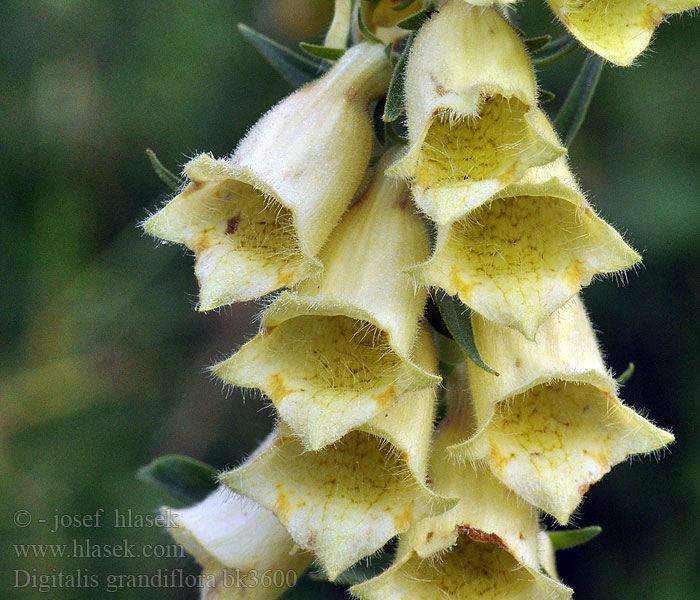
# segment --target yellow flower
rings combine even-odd
[[[252,498],[274,512],[300,547],[313,553],[332,579],[363,557],[373,554],[389,540],[422,518],[443,512],[453,506],[455,501],[436,496],[425,485],[428,452],[432,430],[434,392],[429,389],[403,395],[393,407],[373,418],[359,430],[352,431],[334,444],[316,452],[307,452],[297,439],[282,429],[270,448],[242,466],[222,476],[222,480],[235,490]]]
[[[182,509],[163,508],[163,512],[167,519],[169,532],[197,561],[203,567],[201,595],[202,600],[275,600],[303,574],[311,564],[312,556],[298,549],[288,533],[272,513],[251,501],[221,486],[203,501],[191,507]],[[272,571],[282,573],[283,577],[270,578],[271,585],[265,585],[260,575]]]
[[[536,83],[529,57],[519,37],[495,9],[472,6],[462,0],[448,0],[420,31],[411,50],[405,75],[405,102],[410,145],[405,156],[391,168],[390,173],[410,179],[417,206],[439,224],[446,225],[478,206],[508,184],[521,178],[528,167],[548,164],[566,151],[559,144],[546,139],[533,120],[533,108],[537,103]]]
[[[303,282],[294,292],[284,292],[263,315],[261,332],[226,361],[214,367],[214,373],[231,384],[262,389],[273,401],[281,417],[311,450],[322,448],[387,408],[403,393],[433,386],[440,380],[434,373],[436,360],[431,336],[420,325],[427,292],[417,287],[403,269],[428,257],[429,243],[423,223],[415,213],[406,187],[401,183],[383,176],[383,163],[379,163],[379,172],[365,196],[350,210],[319,256],[324,266],[323,276]]]
[[[536,343],[528,341],[514,330],[494,324],[477,315],[473,319],[475,338],[484,360],[501,374],[497,377],[469,363],[469,373],[477,428],[475,433],[449,449],[455,456],[468,461],[484,461],[497,478],[527,501],[554,516],[560,523],[565,524],[587,490],[615,465],[630,455],[657,451],[673,441],[673,435],[657,427],[618,400],[616,383],[606,370],[592,329],[581,301],[575,298],[544,322]]]
[[[423,0],[414,0],[402,9],[398,7],[404,0],[361,0],[361,11],[363,23],[371,33],[385,43],[392,43],[408,35],[408,31],[397,26],[399,22],[411,16],[423,8]]]
[[[597,274],[617,272],[633,265],[641,259],[612,227],[598,217],[585,199],[570,171],[565,156],[548,165],[529,169],[520,181],[509,186],[462,218],[447,226],[438,226],[437,247],[429,261],[411,270],[420,283],[441,288],[490,320],[516,329],[533,341],[541,322],[563,305]],[[537,111],[537,122],[550,138],[557,139],[544,114]]]
[[[513,495],[485,469],[452,460],[446,448],[470,428],[471,418],[459,396],[463,390],[451,380],[448,385],[449,401],[450,408],[437,436],[431,464],[431,477],[435,490],[444,495],[460,497],[458,504],[447,513],[422,520],[401,537],[394,565],[383,574],[353,587],[351,591],[362,600],[431,600],[444,597],[457,600],[477,598],[492,600],[535,598],[563,600],[570,598],[572,590],[541,572],[539,545],[541,541],[538,513],[534,508]],[[460,367],[454,374],[459,379],[464,377]]]
[[[577,39],[580,43],[609,61],[621,66],[629,66],[636,57],[646,49],[656,28],[662,23],[666,15],[697,8],[700,4],[697,0],[547,0],[554,13]]]
[[[360,44],[350,49],[326,75],[302,88],[281,102],[262,117],[241,142],[232,157],[226,160],[216,160],[208,155],[200,155],[187,165],[186,172],[190,182],[184,190],[144,224],[146,231],[165,240],[184,244],[196,254],[195,270],[200,286],[200,310],[208,310],[234,302],[250,300],[282,287],[289,287],[321,269],[316,255],[347,208],[362,181],[371,155],[374,136],[368,105],[371,99],[385,92],[391,69],[382,47],[376,44]]]

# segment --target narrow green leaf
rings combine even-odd
[[[442,291],[435,292],[435,301],[439,309],[445,324],[452,337],[459,345],[466,355],[471,360],[478,366],[490,373],[497,375],[499,374],[486,364],[481,357],[475,341],[474,336],[471,319],[471,310],[461,302],[458,297],[449,295]]]
[[[436,9],[436,5],[432,2],[429,2],[420,12],[416,13],[397,23],[397,26],[405,30],[414,31],[419,29],[423,24],[431,13]]]
[[[383,44],[384,42],[378,38],[368,29],[363,20],[362,15],[361,6],[361,2],[358,2],[356,15],[358,28],[363,37],[370,42]]]
[[[304,42],[300,42],[299,46],[306,53],[317,58],[330,61],[335,61],[342,57],[347,50],[340,48],[332,48],[320,45],[312,44]]]
[[[146,153],[157,176],[173,191],[178,191],[183,182],[180,179],[163,165],[156,156],[155,152],[150,149],[146,149]]]
[[[543,104],[551,101],[555,99],[556,95],[550,91],[541,88],[538,92],[538,103]]]
[[[531,57],[534,67],[542,67],[554,63],[567,55],[577,47],[577,41],[571,36],[566,34],[554,40],[553,40],[538,50],[533,52]]]
[[[524,43],[526,48],[529,53],[535,52],[546,46],[553,38],[549,35],[540,36],[526,39],[525,38]]]
[[[631,361],[628,365],[628,367],[616,380],[619,385],[623,385],[629,381],[635,371],[635,365]]]
[[[564,144],[568,148],[578,132],[584,120],[594,93],[600,78],[604,63],[604,59],[590,52],[583,63],[575,80],[554,121],[554,125]]]
[[[299,87],[317,78],[322,72],[321,64],[293,51],[242,23],[238,23],[238,28],[247,41],[253,45],[256,49],[283,78],[294,87]]]
[[[547,532],[554,550],[561,550],[570,548],[581,545],[591,540],[599,535],[602,531],[601,526],[591,526],[579,529],[551,531]]]
[[[199,502],[217,488],[217,471],[209,465],[188,457],[177,455],[165,455],[140,468],[137,472],[137,478],[156,485],[166,490],[184,502],[193,503]]]
[[[386,103],[383,118],[384,122],[393,122],[400,116],[404,108],[404,98],[405,68],[412,45],[415,39],[416,34],[412,33],[407,40],[404,50],[394,68],[390,84],[388,89]]]

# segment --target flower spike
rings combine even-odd
[[[520,179],[528,167],[547,164],[566,152],[560,145],[547,139],[533,121],[532,110],[538,103],[533,67],[518,35],[495,9],[472,6],[462,0],[447,0],[417,35],[408,60],[405,79],[406,109],[410,146],[406,154],[390,169],[390,173],[410,180],[417,206],[440,225],[447,225],[481,204],[508,184]]]
[[[263,315],[261,332],[230,358],[214,367],[214,373],[229,383],[262,389],[271,399],[282,418],[310,450],[317,450],[333,442],[387,408],[403,393],[431,387],[440,381],[435,374],[436,359],[431,336],[420,324],[427,295],[426,290],[418,288],[403,270],[411,264],[426,259],[429,251],[428,238],[423,223],[415,213],[407,189],[403,184],[383,176],[384,161],[379,166],[376,178],[363,198],[352,207],[319,256],[324,266],[323,276],[303,282],[292,292],[283,292]]]
[[[232,492],[223,485],[197,505],[182,509],[163,508],[163,513],[166,517],[170,534],[191,554],[203,568],[201,595],[202,600],[276,600],[312,563],[312,555],[298,549],[288,533],[273,514],[250,500]],[[263,585],[259,575],[270,570],[284,572],[283,585]]]
[[[537,343],[530,342],[512,329],[497,325],[477,315],[473,319],[475,337],[483,357],[500,372],[497,378],[481,369],[468,365],[477,425],[476,432],[449,449],[456,457],[469,461],[485,461],[497,478],[527,501],[552,515],[562,524],[566,524],[587,490],[615,465],[631,455],[657,451],[673,441],[673,435],[653,425],[618,399],[616,382],[606,370],[592,329],[581,300],[577,296],[543,323]]]
[[[283,523],[299,546],[313,553],[332,579],[359,560],[378,551],[387,541],[421,519],[449,510],[457,501],[435,495],[425,485],[435,395],[432,389],[406,394],[390,409],[374,418],[359,430],[350,432],[335,444],[316,452],[307,452],[295,437],[282,430],[271,448],[244,465],[221,476],[226,484],[272,510]]]
[[[198,156],[187,165],[185,170],[190,182],[184,190],[144,224],[146,231],[161,239],[184,244],[196,254],[195,270],[200,286],[199,310],[208,310],[234,302],[251,300],[282,287],[288,287],[318,272],[321,267],[316,255],[347,208],[362,182],[372,152],[373,130],[367,104],[385,91],[391,74],[390,65],[381,47],[362,43],[349,50],[327,74],[294,93],[264,115],[241,142],[232,157],[226,160],[217,160],[206,154]]]
[[[431,259],[411,270],[420,283],[441,288],[451,295],[457,295],[463,303],[490,320],[517,329],[532,341],[542,322],[571,298],[597,274],[617,272],[638,263],[640,257],[613,228],[597,216],[583,195],[570,171],[565,156],[548,165],[529,169],[519,182],[509,185],[495,196],[449,226],[438,227],[436,248]],[[551,140],[557,137],[543,112],[536,110],[536,119],[542,131],[546,131]]]
[[[666,15],[678,13],[700,7],[700,2],[695,0],[547,0],[553,12],[577,39],[582,44],[609,61],[620,66],[628,66],[646,49],[656,29],[663,21]]]

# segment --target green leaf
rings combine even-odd
[[[155,153],[150,149],[146,149],[146,153],[157,176],[173,191],[178,191],[183,182],[160,162]]]
[[[635,371],[635,365],[631,361],[628,365],[628,367],[616,380],[619,385],[623,385],[629,381]]]
[[[388,90],[383,118],[384,122],[393,122],[400,116],[404,109],[404,98],[405,68],[412,45],[415,39],[416,34],[412,33],[408,38],[403,52],[394,69]]]
[[[547,532],[554,550],[561,550],[570,548],[581,545],[591,540],[599,535],[602,531],[601,526],[591,526],[579,529],[549,531]]]
[[[541,88],[538,92],[538,103],[543,104],[551,101],[555,99],[556,95],[552,92]]]
[[[321,64],[293,51],[242,23],[238,23],[238,28],[247,41],[252,44],[255,48],[283,78],[295,88],[305,84],[317,78],[323,70]]]
[[[312,44],[304,42],[300,42],[299,46],[306,53],[317,58],[330,61],[335,61],[341,58],[347,50],[340,48],[332,48],[321,45]]]
[[[466,355],[470,359],[478,366],[492,374],[497,375],[499,374],[486,364],[481,357],[475,341],[474,336],[471,319],[471,311],[468,307],[464,305],[458,297],[449,295],[442,291],[435,292],[435,301],[446,326],[453,339],[457,342]]]
[[[384,42],[378,38],[368,29],[363,20],[362,15],[361,6],[361,2],[358,2],[356,15],[358,28],[363,37],[370,42],[383,44]]]
[[[590,52],[583,63],[575,80],[554,121],[554,125],[564,144],[568,148],[578,132],[584,120],[601,74],[604,63],[604,59]]]
[[[546,46],[553,38],[549,35],[540,36],[526,39],[525,38],[524,43],[526,48],[529,53],[535,52]]]
[[[429,2],[422,10],[397,23],[397,26],[403,29],[413,31],[418,30],[423,24],[431,13],[436,9],[436,5],[432,2]]]
[[[403,136],[396,130],[394,122],[385,122],[385,127],[388,137],[395,143],[401,145],[407,144],[409,140]]]
[[[217,471],[209,465],[188,457],[177,455],[167,455],[158,458],[138,470],[136,475],[138,479],[154,484],[166,490],[179,499],[185,502],[194,503],[201,501],[217,488]]]
[[[542,67],[554,63],[567,55],[577,47],[577,41],[571,36],[566,34],[548,43],[537,51],[533,51],[531,56],[532,62],[535,67]]]

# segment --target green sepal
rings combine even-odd
[[[553,38],[549,35],[540,36],[526,39],[525,38],[524,43],[526,48],[529,53],[535,52],[541,49],[547,45]]]
[[[596,537],[602,532],[601,526],[590,526],[584,528],[578,529],[547,531],[549,537],[554,550],[563,550],[584,544]]]
[[[630,362],[627,369],[619,376],[616,379],[618,385],[624,385],[630,380],[633,375],[635,371],[635,367],[634,363]]]
[[[436,9],[436,5],[432,2],[429,2],[422,10],[397,23],[397,26],[405,30],[414,31],[419,29],[427,19],[430,13],[431,13]]]
[[[166,490],[175,497],[187,503],[196,503],[201,501],[217,488],[217,470],[211,466],[197,460],[182,455],[165,455],[138,469],[136,477]]]
[[[405,69],[409,54],[416,35],[417,34],[413,33],[408,36],[404,50],[394,68],[393,74],[389,85],[383,118],[384,122],[393,122],[400,116],[404,109],[404,99]]]
[[[183,183],[180,179],[163,165],[159,160],[155,152],[150,149],[146,149],[146,153],[156,174],[171,190],[177,192]]]
[[[566,34],[549,42],[538,50],[532,51],[531,60],[534,67],[541,67],[554,63],[567,55],[577,47],[578,43],[572,36]]]
[[[243,23],[239,23],[238,28],[247,41],[254,47],[283,78],[295,88],[304,85],[317,78],[323,70],[321,64],[293,51],[279,43],[256,31]]]
[[[575,80],[554,121],[554,125],[564,144],[568,148],[578,132],[585,118],[600,77],[605,60],[595,54],[589,53],[583,63]]]
[[[398,132],[395,127],[394,122],[385,122],[385,126],[388,137],[395,143],[400,145],[404,145],[408,144],[409,140]]]
[[[543,104],[551,101],[555,99],[556,95],[552,92],[541,88],[538,92],[538,103]]]
[[[384,42],[374,35],[367,27],[364,22],[362,17],[361,2],[358,2],[356,15],[358,28],[362,36],[368,41],[374,43],[384,44]]]
[[[304,42],[300,42],[299,45],[303,51],[311,56],[325,60],[332,61],[336,61],[342,57],[347,50],[340,48],[332,48],[321,45],[312,44]]]
[[[484,362],[478,350],[474,336],[471,319],[471,310],[456,296],[451,296],[439,289],[434,295],[436,304],[448,331],[452,337],[469,359],[481,368],[498,377],[498,373]]]
[[[448,376],[458,364],[464,362],[465,356],[461,348],[452,338],[437,332],[436,331],[435,338],[440,370]]]

